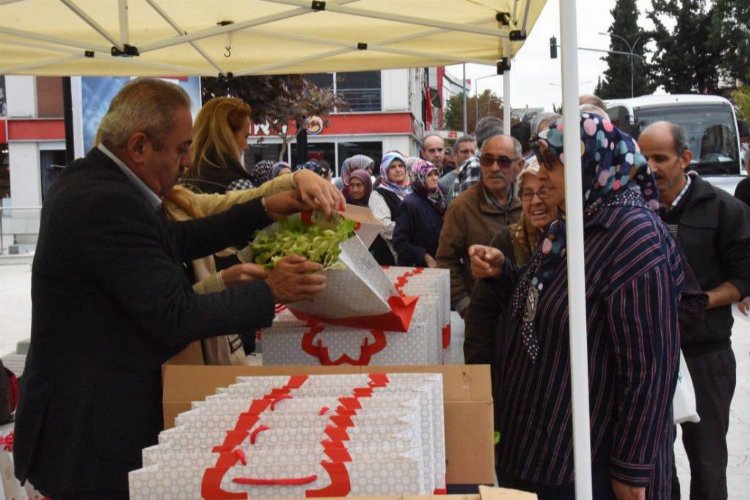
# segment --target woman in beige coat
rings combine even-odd
[[[311,171],[304,170],[291,174],[282,175],[254,189],[231,191],[225,194],[197,194],[180,185],[176,185],[173,189],[163,200],[163,207],[168,217],[176,221],[190,220],[222,212],[237,204],[246,202],[255,198],[268,196],[279,192],[298,189],[303,199],[315,199],[321,201],[328,199],[340,199],[343,207],[343,197],[334,186]],[[196,293],[208,293],[219,292],[236,284],[254,279],[263,279],[267,275],[264,267],[253,264],[238,264],[217,272],[213,256],[207,256],[193,261],[192,266],[195,282],[193,288]],[[205,364],[249,364],[244,352],[241,338],[235,334],[211,338],[201,341]],[[226,253],[236,252],[236,249],[226,249]]]

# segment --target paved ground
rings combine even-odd
[[[737,361],[737,387],[732,405],[730,429],[728,438],[730,455],[728,470],[729,498],[739,500],[750,499],[750,318],[746,318],[735,311],[735,325],[733,339],[734,350]],[[0,356],[15,352],[17,343],[29,337],[31,319],[30,294],[30,259],[10,260],[0,257]],[[454,341],[449,353],[449,361],[460,362],[463,337],[463,326],[458,317],[454,315]],[[679,441],[676,448],[678,473],[684,493],[689,491],[689,468],[684,451]],[[4,497],[0,490],[0,500]],[[0,431],[7,431],[4,427]]]

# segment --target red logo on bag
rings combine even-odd
[[[364,338],[360,347],[359,357],[356,360],[345,353],[335,360],[331,360],[328,348],[324,346],[321,339],[315,337],[326,328],[321,324],[311,326],[309,330],[302,336],[301,347],[304,352],[318,359],[323,366],[336,366],[344,364],[363,366],[369,365],[373,356],[384,349],[387,344],[387,340],[384,331],[376,329],[368,330],[374,336],[374,340],[371,344],[369,337]]]

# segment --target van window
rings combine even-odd
[[[636,138],[644,128],[657,121],[665,120],[678,124],[686,130],[694,158],[691,167],[703,174],[738,173],[736,168],[739,162],[738,139],[736,133],[736,126],[731,108],[723,104],[687,104],[683,106],[670,106],[634,110],[636,121],[636,129],[633,134]]]

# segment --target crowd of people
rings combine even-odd
[[[683,130],[671,123],[658,122],[645,129],[637,141],[613,125],[596,96],[582,97],[579,128],[563,130],[560,116],[549,112],[527,117],[507,136],[498,117],[480,119],[473,136],[460,137],[448,152],[440,135],[426,134],[416,158],[400,151],[385,151],[380,162],[361,154],[344,159],[337,179],[326,162],[312,160],[297,166],[265,159],[246,169],[243,162],[253,110],[239,99],[221,97],[208,100],[192,125],[189,97],[178,87],[159,80],[135,79],[116,96],[101,123],[95,148],[66,168],[47,196],[32,274],[33,332],[16,419],[15,473],[54,499],[127,499],[127,472],[140,467],[141,449],[155,443],[161,426],[161,365],[190,342],[200,340],[207,364],[243,364],[254,347],[254,329],[270,326],[275,305],[312,297],[326,286],[320,265],[293,255],[271,270],[238,261],[232,249],[247,242],[256,230],[295,212],[316,209],[329,215],[348,204],[369,208],[384,227],[369,249],[380,265],[440,267],[450,270],[450,306],[465,320],[465,361],[491,365],[497,431],[496,468],[499,484],[535,492],[542,499],[574,499],[565,203],[582,203],[584,211],[585,291],[587,310],[593,490],[595,499],[680,498],[673,453],[676,430],[672,408],[682,351],[694,385],[699,423],[681,424],[691,470],[690,499],[725,499],[729,410],[735,385],[731,305],[750,296],[750,207],[686,170],[692,156]],[[563,139],[565,133],[580,135],[583,200],[565,200]]]

